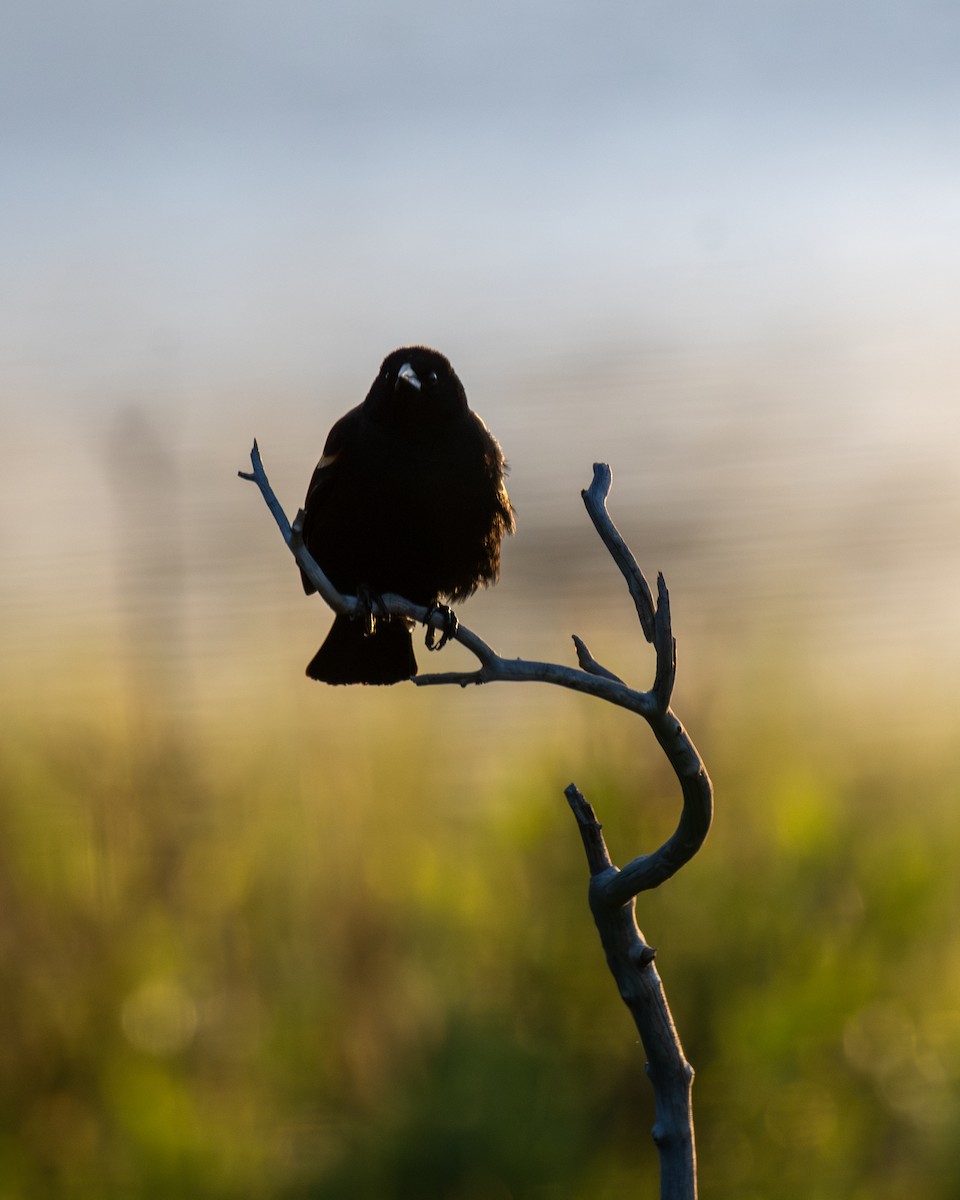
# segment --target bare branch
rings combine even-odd
[[[575,634],[571,636],[577,651],[578,661],[582,669],[590,673],[610,679],[622,684],[623,680],[618,676],[604,667],[595,660],[583,640]]]
[[[658,580],[658,603],[654,606],[651,590],[634,558],[608,515],[606,503],[613,477],[607,464],[595,464],[593,483],[583,493],[584,502],[601,537],[627,581],[642,623],[649,628],[657,659],[654,687],[648,692],[633,689],[593,659],[582,640],[574,637],[581,667],[503,657],[461,622],[452,637],[477,658],[480,667],[472,671],[421,674],[412,680],[419,687],[499,682],[552,684],[587,694],[638,714],[648,722],[680,781],[684,802],[676,831],[654,852],[636,858],[606,882],[611,904],[619,907],[641,891],[657,887],[683,866],[701,846],[712,821],[712,786],[695,745],[668,705],[676,673],[676,655],[670,620],[669,595],[661,575]],[[358,608],[357,598],[339,593],[307,551],[300,535],[301,513],[291,527],[268,481],[256,441],[251,452],[252,472],[239,472],[240,476],[257,484],[297,562],[326,603],[337,613],[353,614]],[[379,598],[376,615],[400,615],[441,630],[444,622],[443,615],[390,593]]]
[[[638,564],[610,518],[605,504],[613,482],[608,465],[595,463],[593,482],[581,495],[594,526],[627,582],[645,639],[654,646],[657,665],[651,691],[635,690],[593,658],[585,643],[574,634],[579,668],[503,657],[461,623],[453,635],[480,663],[475,671],[424,674],[413,678],[416,686],[465,685],[495,682],[533,682],[551,684],[592,695],[642,716],[650,726],[680,782],[683,803],[675,832],[655,851],[636,857],[620,870],[613,864],[593,809],[572,783],[565,793],[580,830],[590,872],[590,903],[611,972],[636,1024],[648,1059],[648,1073],[655,1091],[656,1117],[653,1133],[661,1158],[661,1196],[666,1200],[696,1200],[696,1177],[691,1098],[693,1071],[684,1056],[654,961],[655,951],[644,940],[635,920],[635,896],[668,880],[697,852],[712,825],[713,788],[699,753],[670,707],[677,665],[667,585],[659,574],[656,601]],[[334,612],[357,612],[358,598],[339,594],[303,546],[301,512],[291,527],[269,485],[254,441],[251,472],[239,472],[242,478],[256,482],[299,566]],[[439,629],[444,623],[443,614],[386,594],[377,606],[377,615],[400,615]]]
[[[648,642],[653,642],[655,634],[655,608],[650,588],[636,561],[607,512],[606,501],[612,486],[612,472],[608,464],[594,464],[594,478],[589,488],[581,492],[589,515],[601,538],[623,575],[635,604],[643,633]]]
[[[591,874],[589,894],[590,904],[608,965],[639,1033],[647,1060],[647,1072],[654,1090],[656,1112],[653,1134],[661,1162],[661,1196],[666,1200],[697,1200],[696,1161],[692,1107],[693,1068],[686,1060],[655,962],[655,949],[647,944],[637,924],[633,897],[623,904],[616,903],[617,881],[623,873],[613,866],[594,810],[573,783],[564,790],[580,830]]]
[[[238,476],[242,479],[257,483],[265,501],[276,521],[284,538],[285,542],[289,545],[291,540],[291,526],[270,485],[265,472],[256,439],[254,439],[251,455],[252,472],[238,471]]]
[[[658,573],[658,600],[654,625],[653,641],[655,646],[657,666],[653,690],[657,697],[662,710],[668,710],[675,681],[676,671],[676,642],[672,634],[669,598],[667,587],[662,573]]]
[[[607,872],[616,872],[611,859],[602,834],[602,827],[591,805],[575,785],[571,783],[565,790],[565,795],[579,826],[592,878],[596,878]]]

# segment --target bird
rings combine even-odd
[[[358,596],[367,612],[359,617],[338,614],[322,646],[305,669],[310,678],[330,684],[388,685],[415,677],[418,669],[408,620],[393,616],[372,618],[376,597],[393,592],[423,607],[461,601],[499,579],[501,540],[515,530],[515,513],[504,483],[507,467],[500,445],[469,405],[462,383],[445,355],[424,346],[408,346],[388,353],[364,401],[337,420],[330,430],[307,490],[302,519],[303,544],[339,592]],[[316,590],[301,571],[306,594]],[[451,609],[445,608],[448,620],[457,625]],[[430,630],[427,648],[436,649]]]

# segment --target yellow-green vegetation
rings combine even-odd
[[[0,1012],[0,1197],[33,1200],[114,1197],[592,1200],[657,1194],[651,1095],[634,1029],[608,975],[586,904],[585,860],[561,790],[572,777],[595,803],[616,860],[653,847],[676,818],[677,790],[643,722],[572,696],[525,692],[322,691],[292,676],[288,690],[257,701],[242,691],[179,721],[141,696],[134,707],[109,690],[45,706],[8,686],[0,722]],[[687,1055],[697,1069],[694,1099],[703,1194],[747,1200],[935,1200],[960,1194],[960,937],[957,933],[960,814],[950,713],[902,723],[778,680],[742,680],[677,703],[715,778],[718,818],[703,851],[675,880],[639,901],[639,923],[653,944]]]

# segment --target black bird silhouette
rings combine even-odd
[[[339,592],[369,598],[393,592],[421,605],[464,600],[480,586],[495,583],[499,575],[501,539],[515,528],[514,513],[504,483],[506,467],[499,444],[469,407],[464,389],[448,360],[437,351],[418,346],[398,349],[387,356],[365,400],[333,424],[309,486],[304,507],[303,538],[308,550]],[[400,618],[361,619],[338,615],[323,645],[305,670],[309,677],[331,684],[393,684],[418,673],[408,622]],[[315,590],[304,576],[305,592]]]

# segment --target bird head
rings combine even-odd
[[[369,417],[378,423],[403,428],[413,428],[463,416],[469,410],[463,385],[445,356],[434,350],[420,346],[397,349],[386,357],[365,401],[364,407]]]

